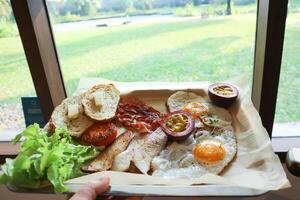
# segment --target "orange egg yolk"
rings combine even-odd
[[[192,102],[184,106],[182,110],[188,112],[192,114],[194,118],[199,118],[200,116],[208,113],[208,108],[205,104],[194,101],[195,102]]]
[[[196,145],[193,151],[194,156],[197,161],[206,164],[214,164],[224,159],[226,152],[224,147],[220,142],[209,140],[204,140]]]

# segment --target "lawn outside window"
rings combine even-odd
[[[300,72],[300,65],[298,60],[293,58],[294,56],[300,54],[300,46],[294,41],[300,41],[300,16],[299,18],[300,11],[299,7],[300,1],[290,0],[288,7],[284,44],[283,49],[282,66],[281,71],[278,92],[278,96],[273,131],[273,137],[300,137],[300,109],[296,108],[300,108],[300,93],[297,91],[300,86],[300,78],[299,80]],[[288,109],[289,107],[294,108],[296,109]],[[292,89],[286,89],[288,88],[294,88]]]
[[[0,4],[0,138],[3,140],[10,140],[13,136],[15,132],[18,132],[25,128],[25,124],[21,101],[21,96],[36,96],[36,94],[30,74],[28,65],[26,61],[25,53],[22,47],[22,43],[14,17],[11,5],[9,1],[1,1]]]

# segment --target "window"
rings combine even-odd
[[[111,1],[107,0],[95,1],[55,1],[47,0],[47,5],[50,16],[62,71],[68,94],[72,94],[76,89],[80,77],[99,77],[112,80],[129,81],[222,81],[234,76],[245,74],[250,84],[252,80],[253,62],[255,38],[256,10],[257,5],[255,0],[241,0],[231,1],[231,6],[227,5],[226,1],[221,0],[213,1],[168,1],[164,0],[146,1]]]
[[[300,1],[296,0],[289,0],[287,20],[286,25],[284,45],[279,85],[276,111],[275,120],[273,131],[273,137],[291,137],[300,136],[300,95],[299,91],[300,83],[300,61],[299,57],[300,51]]]
[[[31,61],[37,58],[42,61],[39,66],[32,62],[29,67],[34,70],[42,68],[43,73],[33,73],[33,81],[38,81],[39,74],[47,79],[42,86],[37,86],[37,92],[40,96],[46,116],[50,116],[52,109],[66,96],[60,70],[63,74],[67,91],[69,95],[75,91],[80,77],[89,76],[124,81],[185,81],[204,80],[219,81],[237,75],[244,74],[249,82],[253,77],[253,100],[262,117],[263,123],[271,135],[272,130],[278,79],[281,62],[282,47],[287,1],[224,0],[210,1],[171,1],[165,0],[143,1],[120,1],[98,0],[92,1],[70,0],[46,0],[48,11],[45,6],[45,1],[20,1],[12,0],[12,4],[17,14],[16,18],[23,38],[29,35],[25,33],[28,29],[24,24],[33,24],[29,29],[32,33],[30,38],[37,44],[34,50],[38,55],[28,57]],[[51,17],[52,28],[56,42],[57,52],[55,48],[47,14]],[[28,51],[32,51],[30,42],[22,43]],[[279,113],[275,116],[279,119],[283,115]],[[40,92],[46,91],[46,97]],[[255,45],[255,61],[253,58]],[[254,61],[254,77],[252,75]],[[58,56],[61,66],[58,62]]]
[[[21,97],[28,96],[36,96],[33,84],[20,38],[16,24],[9,1],[0,1],[0,89],[0,138],[10,140],[8,139],[14,136],[10,134],[16,134],[25,127],[24,119],[21,102]]]

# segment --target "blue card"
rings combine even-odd
[[[25,121],[26,127],[34,123],[37,123],[41,126],[39,127],[44,127],[45,123],[40,106],[39,100],[38,97],[21,97],[22,104]]]

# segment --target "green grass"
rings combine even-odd
[[[18,34],[17,26],[14,23],[5,21],[0,19],[0,38],[6,37],[10,37],[17,36]]]
[[[277,107],[275,119],[277,121],[300,121],[300,94],[299,90],[300,86],[300,33],[300,13],[298,14],[289,14],[285,33],[285,37],[283,53],[281,70],[279,90],[278,92]]]
[[[71,32],[57,33],[55,37],[65,82],[67,86],[68,94],[74,93],[80,77],[100,77],[114,80],[125,81],[198,81],[206,80],[221,81],[237,75],[246,75],[250,86],[252,77],[255,33],[255,14],[249,15],[239,15],[218,19],[196,20],[189,20],[177,22],[165,22],[123,26]],[[296,121],[300,119],[300,113],[295,111],[300,107],[300,94],[297,89],[300,85],[300,73],[299,69],[300,57],[300,27],[298,23],[287,24],[287,28],[278,104],[276,121]],[[0,103],[11,103],[19,101],[20,96],[34,95],[34,90],[20,40],[16,37],[0,39],[0,78],[1,82]],[[300,16],[296,14],[288,17],[295,19]]]
[[[243,21],[219,20],[211,21],[194,21],[175,23],[164,23],[136,26],[121,27],[95,31],[90,34],[86,31],[62,34],[57,36],[58,49],[65,79],[69,87],[69,93],[72,93],[77,86],[78,78],[84,76],[94,76],[123,81],[137,81],[141,80],[150,81],[160,80],[167,81],[184,81],[205,80],[209,79],[216,80],[224,80],[231,76],[240,74],[246,72],[250,78],[253,52],[254,32],[254,26],[245,25]],[[243,26],[243,29],[249,29],[246,32],[233,30],[234,24]],[[219,32],[220,28],[223,32]]]

